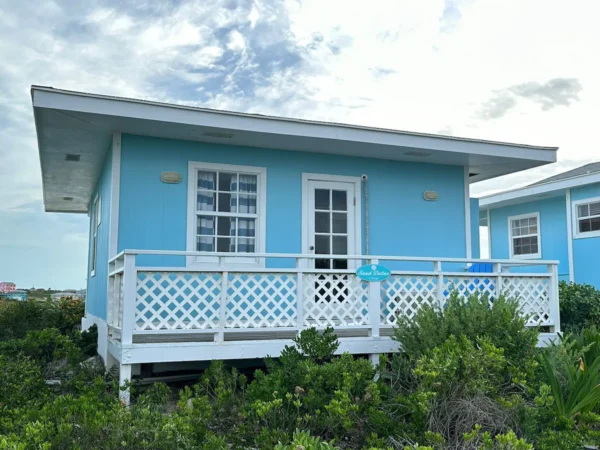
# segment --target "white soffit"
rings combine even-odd
[[[261,147],[292,151],[301,151],[383,159],[464,166],[469,166],[470,181],[475,182],[555,162],[557,148],[522,145],[375,128],[229,112],[60,90],[35,86],[31,89],[42,171],[46,211],[87,212],[89,202],[111,142],[113,132],[249,147]],[[78,162],[64,161],[67,154],[81,155]]]

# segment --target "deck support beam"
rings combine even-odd
[[[119,372],[119,386],[120,390],[119,393],[119,397],[121,401],[125,406],[129,406],[130,402],[130,390],[128,385],[131,380],[132,372],[132,364],[121,364]]]

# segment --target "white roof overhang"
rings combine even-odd
[[[480,211],[484,211],[523,203],[555,197],[564,195],[567,189],[575,188],[581,186],[596,183],[600,183],[600,172],[596,172],[591,174],[586,174],[556,181],[528,186],[486,196],[479,198]],[[483,218],[480,224],[484,225]]]
[[[301,151],[393,160],[465,166],[469,168],[471,183],[555,162],[557,148],[523,145],[358,126],[239,113],[60,90],[52,88],[33,86],[31,91],[42,172],[45,210],[57,212],[86,212],[114,132],[241,146],[270,148],[288,151]],[[81,155],[78,162],[65,161],[66,154]]]

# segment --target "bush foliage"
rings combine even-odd
[[[559,285],[561,327],[564,332],[574,332],[593,326],[600,326],[600,291],[590,285],[584,284],[567,283],[562,280]]]
[[[376,369],[368,359],[344,354],[336,356],[340,345],[333,330],[306,330],[276,359],[266,359],[265,368],[246,375],[217,360],[192,384],[174,389],[159,382],[145,388],[132,384],[132,406],[126,407],[119,401],[117,381],[101,368],[90,366],[85,360],[94,352],[95,332],[75,333],[80,306],[72,303],[59,305],[20,304],[2,306],[12,321],[0,319],[5,326],[0,345],[0,449],[236,449],[325,450],[329,449],[404,450],[480,449],[484,450],[581,449],[584,444],[600,444],[599,388],[600,334],[594,327],[563,338],[563,342],[545,350],[537,349],[538,331],[527,328],[515,300],[496,298],[491,309],[488,298],[475,296],[464,299],[453,293],[444,311],[425,305],[411,322],[399,318],[394,337],[402,344],[402,352],[382,358]],[[21,315],[31,313],[44,324],[30,323]]]

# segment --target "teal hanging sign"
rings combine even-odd
[[[382,265],[376,264],[369,264],[359,267],[356,271],[357,277],[365,281],[372,282],[379,282],[384,280],[388,278],[391,274],[390,270]]]

